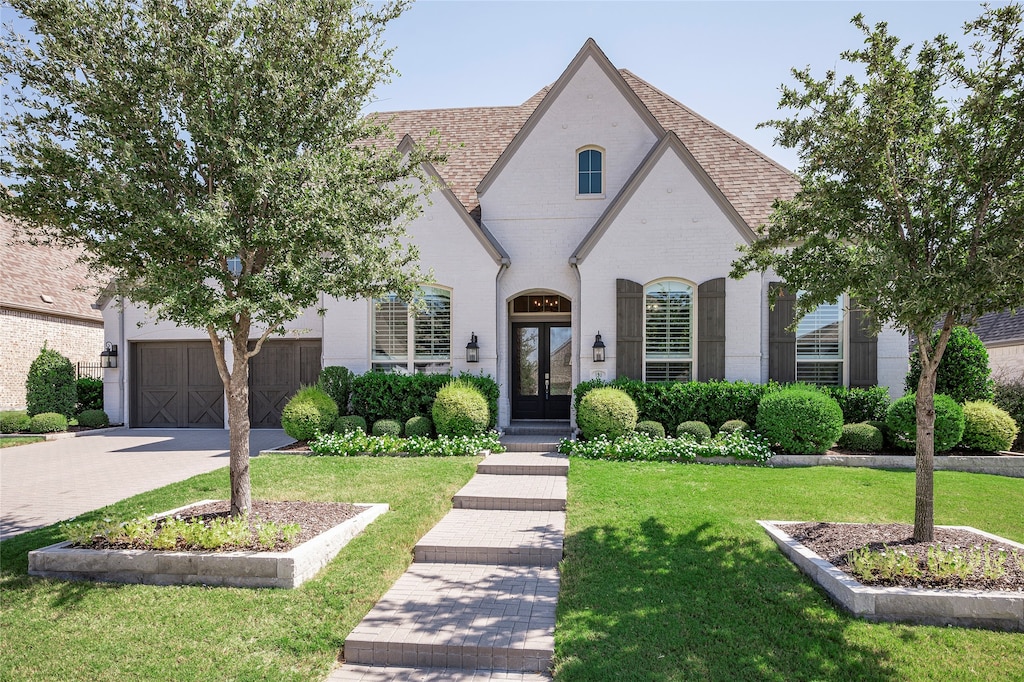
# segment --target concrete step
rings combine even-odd
[[[465,670],[446,668],[413,668],[393,666],[368,666],[346,664],[334,671],[325,682],[500,682],[550,682],[551,678],[548,674],[538,673],[486,670]]]
[[[565,513],[549,511],[513,511],[462,509],[453,509],[417,543],[414,549],[414,561],[422,563],[462,563],[541,566],[553,567],[558,565],[563,553],[563,538],[565,527]]]
[[[504,429],[504,433],[508,435],[547,435],[556,436],[555,440],[562,437],[568,437],[572,431],[569,420],[514,420]]]
[[[548,435],[506,435],[501,436],[500,441],[507,452],[531,452],[540,453],[557,452],[559,444],[559,437]]]
[[[564,511],[567,497],[567,479],[563,476],[539,476],[476,474],[453,498],[453,508],[458,509],[476,509],[530,511]]]
[[[477,465],[477,474],[510,475],[567,476],[569,467],[569,459],[567,455],[555,452],[539,453],[507,452],[490,455]]]
[[[358,665],[506,670],[528,672],[545,672],[550,667],[554,645],[553,633],[559,584],[557,568],[459,564],[413,563],[346,639],[343,654],[346,663]]]

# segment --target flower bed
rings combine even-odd
[[[375,436],[365,434],[360,431],[352,431],[344,434],[334,433],[321,435],[310,443],[310,449],[314,454],[321,455],[351,456],[358,455],[391,455],[404,454],[420,456],[454,456],[475,455],[485,451],[490,452],[503,452],[498,434],[492,431],[474,436],[439,436],[435,439],[422,436],[415,436],[404,438],[389,435]]]
[[[686,435],[676,438],[652,438],[644,434],[633,433],[610,440],[602,436],[586,441],[573,441],[565,438],[560,442],[559,451],[568,455],[591,459],[642,461],[665,461],[688,462],[711,461],[715,463],[727,463],[734,462],[759,464],[767,462],[773,454],[768,442],[756,433],[736,431],[728,434],[719,434],[708,440],[701,442]]]

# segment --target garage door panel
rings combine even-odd
[[[138,415],[140,422],[137,426],[162,428],[167,427],[176,427],[178,423],[178,389],[164,389],[160,390],[142,389],[140,395]]]
[[[217,428],[223,427],[224,403],[224,395],[222,390],[188,390],[188,407],[187,422],[189,426]]]
[[[320,372],[322,345],[320,340],[275,340],[265,342],[260,353],[250,361],[250,419],[252,428],[280,428],[280,416],[284,407],[301,385],[310,385],[316,383]]]
[[[132,411],[131,426],[166,428],[224,428],[224,404],[223,387],[217,371],[212,348],[208,341],[193,342],[149,342],[132,344]]]

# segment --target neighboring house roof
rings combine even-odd
[[[973,330],[986,345],[994,343],[1002,343],[1016,341],[1024,343],[1024,308],[1019,308],[1015,311],[1004,311],[996,313],[991,313],[981,316],[973,326]]]
[[[799,188],[799,181],[794,174],[735,136],[720,128],[627,70],[617,70],[623,81],[664,130],[674,132],[750,228],[755,229],[768,219],[774,199],[792,197]],[[476,220],[480,219],[477,188],[554,86],[547,86],[519,106],[422,110],[379,113],[375,115],[390,122],[391,129],[399,138],[407,134],[417,140],[424,141],[432,130],[437,130],[442,144],[455,145],[448,153],[448,162],[436,168],[448,187]],[[589,40],[581,52],[607,60],[596,46]]]
[[[101,312],[91,306],[96,300],[96,281],[89,274],[85,266],[77,262],[77,253],[65,249],[48,246],[34,246],[17,241],[14,224],[0,218],[0,307],[20,309],[38,313],[102,322]]]

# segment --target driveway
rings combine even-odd
[[[120,429],[65,439],[0,449],[0,539],[67,519],[146,491],[220,468],[228,466],[228,431],[222,430],[175,429]],[[255,454],[293,441],[280,430],[252,430],[250,440],[250,453]]]

